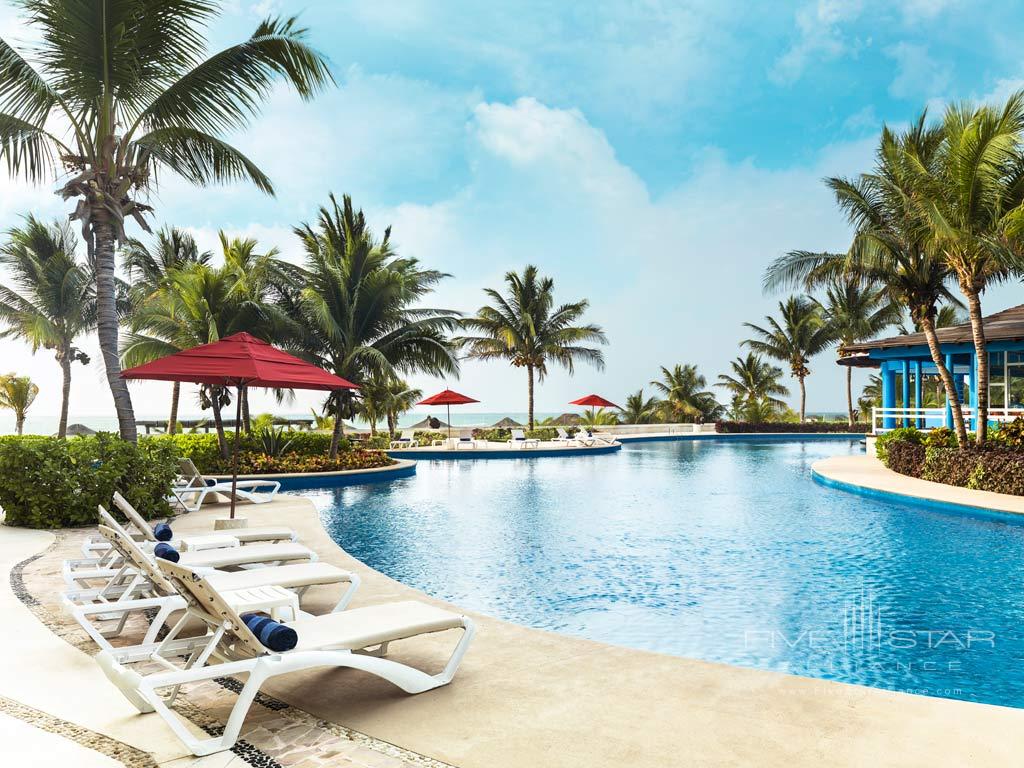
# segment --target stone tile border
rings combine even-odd
[[[450,764],[411,751],[332,722],[321,720],[294,706],[260,692],[245,722],[242,737],[231,750],[235,755],[256,768],[418,768],[456,768]],[[46,627],[74,647],[91,655],[97,650],[86,634],[60,611],[51,610],[32,590],[33,576],[41,576],[43,568],[52,576],[64,556],[74,556],[84,532],[59,531],[47,549],[18,563],[11,569],[10,582],[13,593]],[[242,684],[234,678],[223,677],[202,683],[185,686],[173,708],[191,722],[213,736],[221,731]],[[19,708],[29,713],[37,712],[10,699],[11,710],[6,708],[4,699],[0,696],[0,710],[34,725],[47,718],[61,735],[82,732],[85,746],[121,761],[129,768],[155,768],[156,764],[148,754],[110,738],[38,711],[31,719],[15,714]],[[130,762],[123,757],[129,753],[141,755],[145,762]]]
[[[86,748],[102,754],[120,762],[127,768],[157,768],[157,764],[150,754],[79,725],[60,719],[4,696],[0,696],[0,712],[45,732],[55,734]]]

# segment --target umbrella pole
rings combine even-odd
[[[230,502],[230,519],[234,519],[235,515],[237,479],[238,473],[238,452],[243,386],[239,385],[237,390],[235,430],[234,434],[232,455],[232,490]]]
[[[448,438],[450,442],[451,436],[451,431],[450,408],[450,404],[446,404],[447,423],[448,433]]]

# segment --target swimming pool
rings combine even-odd
[[[327,530],[344,549],[385,574],[447,601],[524,625],[652,651],[916,693],[1024,707],[1024,527],[1014,520],[975,517],[860,497],[814,483],[809,466],[821,457],[862,452],[858,440],[833,440],[714,440],[627,444],[616,454],[588,457],[420,462],[415,476],[385,483],[301,492],[317,504]]]

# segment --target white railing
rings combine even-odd
[[[880,434],[896,427],[913,426],[924,431],[946,426],[946,407],[928,408],[912,408],[894,407],[892,408],[872,408],[872,430],[874,434]],[[988,408],[988,422],[1006,422],[1024,416],[1024,408]],[[975,415],[973,407],[961,406],[961,412],[970,429],[975,428],[970,426]]]

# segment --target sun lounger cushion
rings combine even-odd
[[[463,619],[460,615],[422,603],[413,601],[404,601],[348,610],[341,612],[299,619],[287,624],[297,632],[299,639],[298,650],[353,650],[366,648],[423,634],[461,627]]]
[[[153,551],[155,556],[162,559],[177,563],[180,559],[180,554],[174,547],[167,543],[162,541],[156,545]]]
[[[297,632],[292,628],[279,623],[268,616],[256,613],[249,613],[240,617],[249,629],[266,648],[275,652],[286,652],[296,647],[298,640]]]
[[[183,554],[180,563],[192,567],[204,567],[223,568],[258,562],[280,562],[299,559],[315,559],[311,550],[301,545],[289,543],[283,544],[254,544],[243,547],[230,547],[208,550],[190,551]]]
[[[260,527],[232,529],[229,534],[243,543],[247,543],[271,540],[290,540],[294,539],[295,535],[291,528],[284,527]]]
[[[274,585],[289,589],[325,584],[336,584],[342,576],[347,576],[346,572],[336,566],[322,562],[313,562],[278,566],[273,569],[273,581]],[[267,584],[268,578],[265,569],[249,569],[229,572],[212,570],[204,575],[214,588],[220,591],[231,591],[263,586]]]
[[[160,523],[153,527],[153,531],[155,539],[160,542],[165,542],[170,541],[173,537],[173,532],[170,526],[165,523]]]

